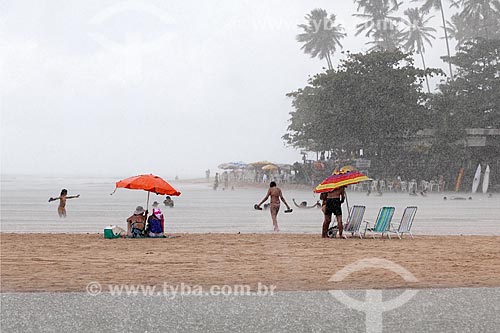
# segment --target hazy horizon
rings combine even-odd
[[[166,3],[162,1],[95,1],[74,1],[10,1],[2,2],[0,14],[1,122],[1,174],[82,175],[130,175],[142,173],[154,173],[170,178],[177,175],[181,178],[203,177],[207,168],[215,174],[218,164],[233,161],[253,162],[263,160],[279,163],[291,163],[301,160],[300,152],[285,145],[281,137],[285,134],[292,106],[285,94],[306,85],[308,78],[326,68],[326,62],[304,54],[295,38],[300,31],[297,25],[305,22],[304,16],[316,8],[325,8],[328,13],[337,15],[337,24],[342,24],[349,36],[342,41],[344,51],[359,52],[368,50],[364,36],[354,36],[355,26],[360,20],[351,16],[357,11],[352,1],[229,1]],[[437,38],[426,55],[428,66],[446,68],[438,56],[445,54],[438,14],[433,12]],[[344,56],[339,51],[333,57],[335,67]],[[418,56],[414,65],[421,67]],[[413,7],[421,3],[404,3]]]

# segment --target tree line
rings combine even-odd
[[[356,25],[356,37],[362,33],[373,40],[367,43],[372,46],[368,51],[403,49],[408,52],[413,52],[420,55],[425,69],[425,61],[424,56],[426,44],[432,47],[432,40],[436,39],[437,30],[429,25],[430,20],[435,16],[431,12],[436,11],[440,13],[448,59],[451,55],[450,50],[450,38],[455,40],[457,49],[467,41],[476,38],[493,39],[500,39],[500,0],[451,0],[447,2],[451,5],[446,9],[443,4],[444,0],[412,0],[411,3],[421,3],[421,7],[411,7],[403,11],[403,16],[398,15],[403,3],[397,0],[353,0],[357,7],[357,12],[354,16],[365,21]],[[302,48],[304,52],[320,59],[326,59],[328,69],[333,69],[331,59],[338,48],[342,48],[341,40],[347,36],[342,25],[336,23],[336,14],[329,15],[325,9],[315,9],[306,15],[306,23],[298,26],[304,31],[296,37],[298,42],[303,43]],[[445,11],[453,8],[459,10],[447,21]],[[453,70],[449,62],[449,76],[453,80]]]
[[[336,17],[322,9],[315,9],[306,16],[306,23],[298,26],[304,31],[296,37],[305,53],[327,60],[327,70],[312,77],[305,87],[289,93],[293,107],[287,132],[282,138],[290,145],[310,151],[325,152],[334,159],[358,158],[362,151],[364,157],[372,159],[372,170],[380,176],[390,176],[387,170],[399,170],[411,178],[424,176],[430,169],[437,170],[451,182],[470,154],[465,148],[466,128],[500,128],[500,1],[463,0],[450,3],[460,10],[449,20],[445,20],[445,9],[441,0],[427,0],[419,7],[406,9],[404,18],[395,15],[402,5],[399,1],[379,0],[357,0],[358,17],[365,21],[357,26],[357,35],[362,33],[371,38],[368,52],[355,54],[349,53],[335,69],[331,60],[335,52],[342,48],[341,40],[347,36],[342,27],[335,23]],[[432,46],[436,30],[428,25],[430,10],[438,10],[441,14],[448,53],[441,58],[449,64],[447,72],[437,68],[426,68],[424,54],[426,45]],[[447,77],[432,94],[428,79],[433,76]],[[496,160],[500,154],[498,147],[482,152],[485,160]],[[449,50],[449,39],[456,40],[456,54],[451,56]],[[423,129],[430,130],[431,136],[426,138],[417,134]],[[421,69],[414,64],[415,54],[423,61]]]

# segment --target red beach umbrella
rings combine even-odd
[[[148,192],[147,207],[149,203],[149,193],[151,192],[162,195],[179,196],[181,193],[174,188],[167,182],[160,177],[150,174],[148,175],[140,175],[127,178],[116,182],[116,188],[124,188],[131,189],[144,190]]]

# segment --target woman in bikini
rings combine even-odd
[[[276,186],[276,184],[273,180],[270,184],[270,187],[266,195],[262,201],[253,207],[257,209],[261,209],[260,206],[270,197],[270,211],[272,219],[275,233],[279,231],[277,217],[280,207],[280,199],[284,203],[287,208],[286,212],[292,212],[292,210],[284,198],[282,192],[280,188]]]
[[[50,202],[54,201],[59,200],[58,213],[60,218],[64,218],[67,216],[65,207],[67,198],[68,199],[79,198],[80,196],[79,194],[75,196],[67,196],[67,190],[63,189],[59,197],[54,198],[50,197],[48,201]]]

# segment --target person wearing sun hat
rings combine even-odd
[[[133,213],[133,215],[128,218],[127,221],[127,236],[132,237],[137,237],[141,236],[144,230],[145,226],[146,219],[147,213],[142,206],[137,206]]]
[[[163,236],[163,222],[162,224],[163,215],[158,207],[158,202],[155,201],[152,205],[153,206],[152,213],[148,218],[148,228],[149,236],[152,237],[158,237]]]
[[[164,234],[164,217],[157,201],[154,201],[152,205],[153,209],[153,213],[152,214],[148,220],[148,222],[150,222],[150,232],[151,232],[156,236],[160,236]],[[151,230],[152,224],[151,226],[151,222],[154,224],[155,222],[149,220],[151,219],[158,219],[161,227],[161,231],[160,229],[153,226],[153,230]]]

